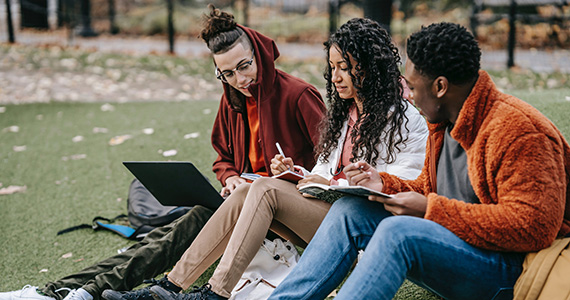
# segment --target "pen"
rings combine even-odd
[[[284,159],[286,157],[279,143],[280,142],[276,142],[276,146],[278,150],[280,155],[283,156]]]
[[[278,150],[280,155],[284,158],[286,157],[279,143],[280,142],[276,142],[276,146]],[[288,170],[291,170],[289,169],[291,168],[287,167]]]

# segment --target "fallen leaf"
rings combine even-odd
[[[106,112],[110,111],[114,111],[114,106],[108,103],[107,103],[105,104],[104,104],[100,107],[101,111]]]
[[[175,156],[177,154],[177,150],[173,149],[169,150],[167,150],[162,153],[163,156],[166,157]]]
[[[10,185],[10,186],[3,188],[0,189],[0,195],[8,195],[20,192],[25,192],[27,188],[27,186],[20,186]]]
[[[108,131],[108,129],[107,128],[95,127],[93,129],[93,133],[107,133]]]
[[[184,139],[187,139],[196,138],[200,136],[200,133],[198,132],[194,132],[192,133],[191,133],[184,135]]]
[[[127,140],[132,138],[132,135],[119,135],[121,136],[116,136],[110,139],[109,144],[110,145],[112,146],[121,144]]]
[[[0,107],[0,113],[4,113],[6,111],[6,107]]]
[[[47,273],[48,271],[48,269],[42,269],[38,272],[41,273]]]
[[[68,252],[68,253],[63,254],[61,258],[62,258],[66,259],[71,257],[73,256],[72,252]]]
[[[75,143],[80,142],[84,140],[84,137],[79,135],[72,138],[73,143],[74,141]]]
[[[143,133],[147,135],[150,135],[154,133],[154,129],[152,128],[146,128],[142,130]]]
[[[122,200],[122,198],[117,198],[117,200],[116,198],[117,202],[121,202]]]
[[[84,260],[84,258],[80,258],[72,261],[75,263],[76,262],[80,262]]]
[[[76,154],[69,156],[70,157],[66,156],[62,157],[63,162],[64,161],[73,160],[77,160],[84,159],[88,156],[85,154]]]
[[[11,126],[10,126],[3,129],[3,132],[11,132],[15,133],[19,132],[19,126],[15,125]]]
[[[205,109],[201,112],[204,114],[210,114],[212,110],[210,109]]]
[[[565,97],[566,101],[570,101],[570,96],[567,96]]]
[[[25,145],[21,145],[23,146],[13,146],[13,151],[16,152],[22,152],[27,150],[27,146]]]

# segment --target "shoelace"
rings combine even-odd
[[[27,284],[28,285],[26,285],[20,290],[20,294],[19,297],[23,297],[22,296],[27,290],[32,288],[37,289],[37,287]]]

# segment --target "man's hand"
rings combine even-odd
[[[395,215],[406,215],[419,217],[424,218],[427,208],[427,198],[423,195],[416,192],[403,192],[396,194],[391,198],[387,198],[378,196],[369,196],[368,200],[380,202],[384,204],[385,209]]]
[[[350,164],[343,169],[348,181],[349,185],[355,185],[367,187],[378,191],[382,191],[383,185],[382,179],[376,169],[364,161],[360,161],[355,163]]]
[[[273,175],[277,175],[288,170],[293,170],[294,164],[292,159],[287,157],[283,157],[282,155],[278,154],[271,160],[270,168]]]
[[[313,174],[306,176],[305,178],[300,180],[297,185],[297,189],[299,189],[303,186],[312,183],[318,183],[322,184],[329,185],[329,180],[319,175]]]
[[[246,183],[246,179],[239,177],[241,176],[233,175],[235,176],[228,177],[226,180],[226,184],[224,188],[223,187],[220,193],[222,197],[226,197],[230,195],[238,186],[244,183]]]

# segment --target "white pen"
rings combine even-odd
[[[276,142],[276,146],[278,150],[280,155],[284,158],[286,157],[279,143],[280,142]],[[288,165],[287,169],[290,170],[289,166]]]
[[[279,143],[280,142],[276,142],[276,146],[278,150],[280,155],[283,156],[284,159],[286,157]]]

